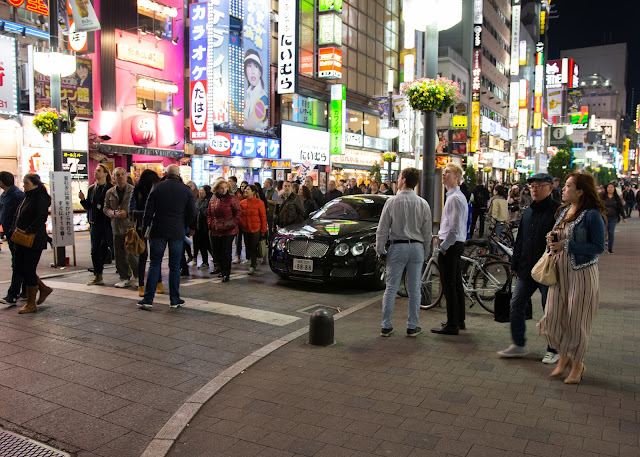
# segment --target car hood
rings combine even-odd
[[[316,220],[309,219],[299,224],[294,224],[278,230],[278,235],[291,237],[300,236],[329,239],[341,239],[346,237],[367,235],[375,232],[378,226],[378,222],[329,219],[320,219]]]

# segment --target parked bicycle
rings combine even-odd
[[[460,258],[468,265],[466,273],[462,275],[463,289],[465,294],[471,301],[470,307],[474,306],[477,301],[487,312],[494,313],[494,303],[496,292],[502,288],[507,281],[510,270],[510,263],[492,258],[470,257],[464,255]],[[421,280],[421,297],[420,308],[429,310],[439,304],[443,296],[443,288],[438,263],[438,256],[441,248],[437,242],[437,237],[434,237],[434,244],[431,256],[425,264]],[[404,285],[406,290],[406,282]]]

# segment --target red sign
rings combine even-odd
[[[481,88],[481,59],[480,57],[481,53],[481,49],[475,49],[473,55],[472,83],[472,93],[479,93]]]
[[[338,48],[329,47],[331,48],[323,48],[319,49],[319,56],[318,77],[326,79],[338,79],[342,77],[342,51]]]
[[[190,81],[191,99],[191,123],[190,136],[191,140],[207,140],[207,96],[206,81]]]
[[[49,13],[47,5],[44,2],[44,0],[8,0],[9,4],[15,7],[21,7],[26,2],[25,8],[29,11],[39,14],[43,15],[48,16]]]
[[[209,149],[209,153],[215,155],[230,155],[231,145],[230,134],[226,133],[218,133],[210,140]]]
[[[149,144],[154,140],[156,127],[154,118],[144,115],[139,115],[132,118],[131,129],[132,139],[135,144]]]

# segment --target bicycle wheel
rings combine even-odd
[[[506,282],[510,271],[510,263],[502,261],[491,261],[483,264],[476,274],[473,282],[474,296],[482,307],[490,313],[494,314],[494,302],[496,292],[501,289]]]
[[[437,263],[432,261],[427,264],[423,269],[423,272],[421,280],[421,287],[420,308],[427,310],[432,308],[439,304],[443,295],[440,272]],[[405,288],[408,285],[405,283]]]
[[[404,297],[408,297],[408,294],[406,288],[406,269],[405,269],[402,276],[402,280],[399,287],[397,294],[399,296]]]

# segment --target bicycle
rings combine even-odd
[[[471,301],[470,307],[474,306],[477,301],[484,309],[493,314],[494,310],[493,304],[496,292],[501,289],[507,281],[510,271],[510,263],[501,260],[487,259],[483,264],[480,259],[462,255],[460,259],[468,264],[470,270],[468,274],[462,274],[462,280],[464,293]],[[433,308],[441,302],[444,293],[438,263],[438,256],[440,252],[439,244],[435,242],[431,256],[425,264],[421,279],[421,293],[420,308],[427,310]],[[406,290],[406,275],[404,279]],[[434,237],[434,242],[438,238]]]

